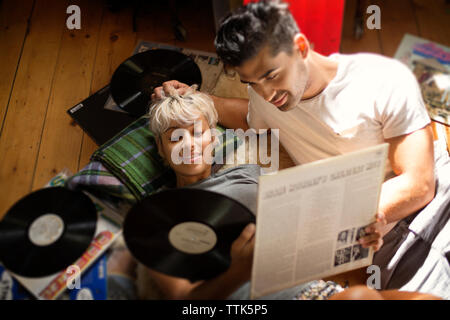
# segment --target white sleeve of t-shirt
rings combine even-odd
[[[256,130],[265,129],[269,129],[269,127],[262,117],[260,113],[261,112],[258,112],[256,104],[257,104],[258,97],[256,97],[257,93],[255,93],[249,86],[248,91],[249,97],[249,101],[247,117],[247,122],[250,128],[252,128]]]
[[[399,62],[390,75],[386,75],[386,83],[389,87],[384,86],[380,91],[380,95],[388,95],[381,99],[377,105],[377,110],[383,129],[383,135],[385,139],[399,136],[411,133],[424,127],[431,122],[424,102],[419,85],[413,73],[404,65]]]

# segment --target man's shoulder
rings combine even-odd
[[[401,62],[392,58],[373,53],[357,53],[353,54],[342,54],[338,55],[340,61],[344,62],[345,72],[345,77],[348,77],[352,81],[356,80],[362,85],[367,85],[368,88],[375,89],[379,86],[383,87],[401,84],[405,82],[411,83],[411,81],[415,81],[415,77],[409,68]]]
[[[374,65],[389,66],[395,65],[402,64],[399,60],[379,54],[375,53],[365,52],[359,52],[361,53],[343,54],[336,54],[335,56],[339,58],[346,59],[353,63],[360,64],[365,66],[370,67]]]

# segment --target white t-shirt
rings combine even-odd
[[[279,140],[296,164],[302,164],[345,153],[382,143],[386,139],[410,133],[426,126],[430,121],[416,78],[408,68],[399,61],[374,54],[361,53],[349,55],[337,54],[329,56],[339,62],[336,76],[320,94],[299,104],[291,110],[283,112],[266,101],[249,86],[249,108],[247,120],[250,127],[256,129],[279,129]],[[390,171],[389,162],[386,171]]]

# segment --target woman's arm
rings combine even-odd
[[[197,299],[217,299],[225,299],[250,279],[253,256],[255,225],[250,223],[242,232],[240,236],[233,242],[231,249],[231,263],[229,268],[223,273],[213,279],[192,283],[186,279],[169,276],[153,270],[148,271],[160,289],[166,299],[192,300]]]

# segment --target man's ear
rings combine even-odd
[[[297,33],[294,37],[293,43],[294,47],[294,49],[298,50],[300,54],[301,54],[303,58],[306,58],[309,52],[310,47],[307,39],[305,35],[301,33]]]

